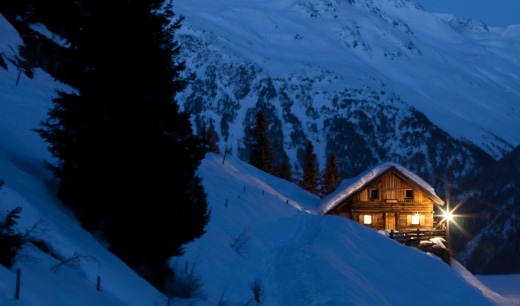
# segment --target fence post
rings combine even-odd
[[[225,149],[224,154],[222,161],[222,164],[223,166],[227,155],[227,149]]]
[[[420,244],[420,230],[421,229],[417,228],[417,244]]]
[[[20,78],[22,70],[23,69],[18,69],[18,75],[17,77],[15,86],[19,86],[18,85]]]
[[[97,291],[101,291],[101,285],[100,287],[101,281],[101,277],[99,276],[97,276],[97,282],[96,289]]]
[[[391,230],[390,233],[390,238],[393,239],[394,239],[394,230]]]
[[[20,286],[21,280],[20,282],[21,276],[21,272],[20,268],[17,269],[16,284],[15,299],[18,300],[20,296]]]

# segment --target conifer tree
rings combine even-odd
[[[279,167],[278,167],[276,172],[275,175],[280,178],[284,179],[290,182],[292,182],[294,178],[293,177],[293,172],[290,164],[288,160],[286,158]]]
[[[6,70],[8,69],[8,68],[7,64],[3,58],[2,54],[0,54],[0,67],[1,67]]]
[[[15,231],[13,228],[17,223],[16,219],[19,219],[22,208],[19,206],[8,212],[3,221],[0,221],[0,265],[10,268],[14,265],[15,258],[20,250],[23,246],[25,242],[24,238],[22,234]]]
[[[25,242],[22,234],[16,232],[13,228],[18,222],[16,220],[20,218],[19,214],[20,215],[22,208],[18,206],[15,208],[7,212],[7,213],[3,220],[0,220],[0,264],[7,268],[11,268],[13,266],[15,258]],[[0,190],[5,182],[0,179]]]
[[[185,64],[178,60],[179,48],[174,39],[175,31],[181,27],[182,18],[177,18],[172,10],[171,2],[162,0],[144,0],[140,1],[74,1],[76,19],[73,27],[63,26],[61,33],[70,43],[68,60],[73,68],[66,76],[68,83],[76,89],[72,92],[59,91],[47,118],[36,131],[49,145],[49,150],[57,161],[51,167],[59,181],[58,197],[74,209],[81,223],[86,229],[100,234],[109,243],[109,249],[159,289],[164,291],[166,280],[172,272],[167,263],[168,258],[183,254],[183,245],[203,235],[209,218],[206,195],[196,171],[207,150],[203,139],[193,134],[189,114],[180,111],[174,95],[184,89],[189,80],[184,76]]]
[[[274,169],[273,164],[275,157],[271,142],[269,138],[269,122],[265,114],[262,110],[259,110],[256,115],[255,120],[255,124],[254,128],[252,132],[252,139],[250,160],[250,164],[265,172],[272,174],[274,173]]]
[[[331,193],[336,189],[337,185],[341,180],[341,178],[338,167],[337,155],[333,153],[329,155],[323,177],[323,181],[324,185],[322,189],[323,193],[323,196],[327,195]]]
[[[318,163],[317,156],[314,151],[314,147],[311,141],[308,141],[305,150],[303,164],[302,168],[303,170],[303,175],[302,179],[299,184],[301,188],[315,194],[319,191],[317,189],[319,184],[319,167]]]
[[[208,148],[209,151],[218,155],[222,154],[218,146],[218,137],[216,132],[215,132],[213,124],[211,122],[209,128],[206,128],[206,124],[207,123],[203,122],[202,131],[203,129],[203,137],[205,140],[207,144]]]

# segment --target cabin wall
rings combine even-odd
[[[396,230],[421,229],[429,229],[433,228],[434,222],[434,203],[430,198],[417,187],[393,172],[388,172],[379,179],[373,182],[348,199],[346,202],[340,204],[330,213],[348,218],[377,230],[384,229]]]
[[[374,198],[371,197],[372,190],[379,190],[377,201],[389,201],[394,200],[400,202],[431,202],[431,200],[421,191],[413,185],[399,176],[392,172],[389,172],[379,179],[358,193],[358,201],[369,201]],[[407,196],[407,192],[413,191],[413,197]]]

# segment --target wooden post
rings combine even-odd
[[[392,239],[394,239],[394,230],[391,230],[390,232],[390,236],[388,236]]]
[[[222,165],[224,165],[227,153],[227,149],[225,149],[223,158],[222,163]]]
[[[22,70],[21,69],[17,69],[19,70],[18,75],[17,77],[15,86],[18,86]]]
[[[19,268],[17,269],[16,284],[15,299],[18,300],[20,296],[20,294],[21,272]]]
[[[451,248],[450,241],[450,228],[449,223],[450,225],[450,220],[446,220],[446,233],[445,231],[446,239],[446,246],[449,250]]]
[[[100,287],[101,281],[101,280],[100,276],[97,276],[97,282],[96,289],[97,291],[101,291],[101,285]]]

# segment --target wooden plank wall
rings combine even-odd
[[[392,172],[388,172],[382,177],[377,181],[373,183],[359,193],[358,201],[369,201],[370,189],[378,189],[379,191],[380,200],[384,201],[390,199],[401,201],[407,201],[410,200],[406,198],[406,190],[413,190],[414,194],[413,202],[428,202],[431,200],[421,190],[416,188],[406,181],[402,179],[397,175]]]

